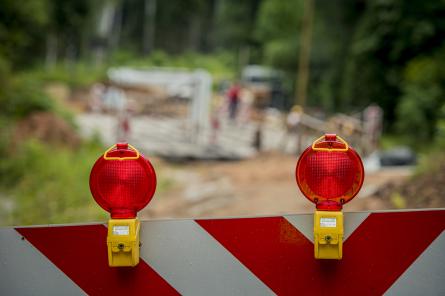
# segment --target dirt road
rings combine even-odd
[[[226,162],[197,162],[185,164],[171,164],[158,160],[154,162],[162,184],[170,184],[165,191],[157,193],[153,200],[140,215],[145,218],[184,218],[271,215],[290,213],[297,213],[312,212],[314,207],[300,192],[295,182],[294,171],[297,158],[291,155],[276,153],[266,153],[254,158],[242,161]],[[378,198],[373,197],[374,192],[386,183],[403,179],[410,175],[410,170],[404,169],[393,169],[391,170],[383,170],[367,175],[362,190],[356,198],[344,207],[345,211],[372,210],[384,209],[388,207],[387,203]]]
[[[212,162],[205,161],[174,164],[158,159],[154,161],[159,181],[158,191],[154,199],[140,215],[145,218],[169,218],[271,215],[291,213],[313,212],[314,206],[300,192],[295,182],[294,172],[297,158],[292,155],[278,152],[260,153],[260,155],[240,161]],[[148,155],[163,155],[159,151],[176,153],[185,147],[199,154],[197,147],[188,145],[186,134],[179,132],[178,122],[141,116],[132,120],[133,129],[130,141]],[[411,174],[409,169],[388,169],[366,174],[364,186],[358,196],[343,208],[348,211],[386,209],[390,206],[389,202],[373,196],[383,185],[389,182],[402,180]],[[95,131],[99,132],[104,142],[109,145],[115,141],[115,118],[109,115],[89,114],[82,114],[76,117],[83,136],[87,137]],[[242,133],[247,131],[234,126],[227,125],[228,141],[224,142],[226,147],[235,147],[248,148],[250,144],[249,137]],[[271,150],[283,136],[272,128],[265,148]],[[241,151],[240,154],[250,155]],[[241,144],[240,139],[245,139]]]

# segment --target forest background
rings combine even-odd
[[[0,214],[1,224],[78,221],[103,217],[91,203],[88,188],[82,183],[88,176],[90,165],[103,149],[98,140],[78,140],[74,146],[63,141],[47,143],[30,138],[16,140],[17,126],[36,112],[50,112],[74,130],[75,126],[72,113],[49,96],[44,87],[51,83],[63,83],[74,89],[86,87],[104,79],[107,68],[114,65],[161,66],[207,69],[217,79],[236,79],[245,65],[252,64],[267,65],[283,72],[288,108],[295,102],[296,84],[302,40],[301,35],[308,12],[308,7],[312,7],[310,69],[307,106],[332,114],[336,112],[354,113],[374,102],[383,108],[385,140],[390,143],[410,145],[418,151],[434,155],[435,159],[444,159],[442,150],[445,145],[445,17],[445,1],[359,0],[237,0],[173,0],[167,1],[145,0],[28,0],[24,1],[0,0]]]

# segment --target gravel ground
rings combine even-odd
[[[270,215],[290,213],[302,213],[313,212],[314,206],[300,192],[295,182],[294,172],[297,158],[291,155],[276,153],[263,153],[257,157],[243,161],[223,162],[196,162],[178,165],[160,161],[156,161],[156,166],[163,169],[158,170],[159,179],[168,181],[171,185],[165,190],[157,194],[152,201],[140,215],[145,218],[186,218]],[[408,168],[384,169],[366,175],[365,182],[359,195],[344,207],[345,211],[382,210],[396,207],[390,201],[376,195],[381,189],[395,183],[400,183],[408,179],[411,174],[412,169]]]

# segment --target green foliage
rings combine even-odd
[[[62,64],[57,64],[52,70],[47,70],[41,67],[37,67],[31,70],[21,73],[22,80],[32,81],[41,83],[56,82],[64,83],[73,88],[77,88],[88,87],[98,81],[103,81],[107,79],[106,70],[110,67],[123,65],[137,68],[160,67],[182,68],[191,70],[199,68],[207,70],[213,75],[216,80],[223,78],[226,79],[234,77],[235,60],[233,55],[228,52],[221,52],[213,54],[201,54],[189,52],[179,55],[172,55],[168,54],[163,51],[158,50],[146,57],[141,57],[136,54],[129,51],[117,51],[111,56],[106,64],[99,66],[95,66],[85,61],[75,63],[69,66]],[[2,64],[0,59],[0,78]]]
[[[3,0],[0,5],[0,58],[3,57],[12,63],[15,67],[29,64],[30,61],[37,56],[36,54],[43,52],[44,42],[41,42],[44,37],[44,29],[47,24],[49,19],[48,10],[48,0],[30,0],[26,1],[26,6],[22,1],[8,0]]]
[[[397,127],[401,132],[412,136],[412,144],[418,143],[421,145],[429,141],[433,138],[435,130],[435,123],[437,103],[441,92],[439,88],[434,87],[426,89],[421,88],[415,85],[409,85],[404,88],[404,96],[402,97],[397,109],[398,123]]]
[[[416,167],[414,174],[414,178],[424,175],[430,175],[441,174],[445,165],[445,153],[443,149],[445,146],[431,146],[426,148],[423,152],[419,153],[418,161],[418,165]],[[442,185],[441,183],[436,185]]]
[[[445,47],[441,47],[433,56],[415,58],[408,63],[404,71],[404,78],[400,102],[397,107],[397,127],[400,132],[411,136],[413,145],[420,146],[425,143],[429,143],[435,139],[442,142],[443,131],[441,125],[443,124],[445,104],[445,73],[444,69],[445,65],[444,59],[445,55]]]
[[[2,160],[0,167],[0,187],[2,194],[0,198],[0,221],[4,224],[38,224],[76,222],[82,222],[106,218],[104,212],[96,205],[89,192],[88,182],[91,166],[104,149],[96,142],[88,142],[75,152],[67,149],[55,148],[33,140],[29,140],[7,159]],[[9,205],[6,209],[4,205]]]
[[[12,119],[17,119],[22,118],[28,115],[32,112],[39,111],[46,111],[54,109],[53,103],[43,92],[41,82],[21,76],[13,75],[9,68],[9,64],[0,57],[0,79],[2,82],[2,86],[0,89],[0,117]],[[0,131],[2,128],[0,125]]]
[[[436,143],[441,149],[445,149],[445,104],[444,102],[438,111],[438,116],[436,126]]]
[[[142,58],[125,51],[120,51],[111,57],[110,64],[118,66],[123,64],[127,66],[139,68],[156,67],[166,67],[187,69],[191,70],[199,68],[204,69],[210,72],[216,80],[223,78],[232,78],[234,75],[235,61],[233,56],[228,52],[221,52],[213,54],[201,54],[189,52],[179,55],[171,55],[161,51],[155,51],[147,57]]]
[[[443,110],[445,94],[445,75],[444,52],[445,20],[442,16],[445,11],[445,3],[441,1],[403,1],[399,0],[369,1],[340,0],[336,1],[315,2],[315,8],[313,25],[309,95],[308,104],[333,112],[337,111],[346,112],[357,111],[374,102],[384,108],[386,130],[409,136],[417,147],[428,141],[438,141],[444,133],[445,123]],[[299,30],[303,12],[303,1],[263,0],[260,10],[256,35],[262,43],[265,62],[286,71],[291,82],[295,80],[298,59],[299,41]]]
[[[406,84],[400,82],[404,79],[405,66],[409,64],[411,60],[421,56],[431,56],[443,43],[443,36],[445,32],[445,23],[444,18],[440,16],[445,12],[445,6],[443,2],[437,1],[410,1],[389,0],[385,1],[370,1],[367,5],[363,17],[358,20],[351,45],[351,55],[342,85],[344,100],[350,104],[365,105],[375,101],[384,108],[386,119],[392,122],[395,117],[395,108],[398,104],[402,93],[411,97],[416,97],[417,90],[411,88],[407,89]],[[409,103],[402,110],[412,108],[413,103]]]
[[[36,67],[20,74],[23,77],[29,80],[38,81],[42,83],[53,82],[59,82],[64,83],[73,88],[77,88],[88,87],[98,81],[102,81],[106,79],[106,69],[105,65],[99,67],[85,61],[78,62],[68,65],[62,63],[55,65],[52,69],[48,70],[41,67]]]
[[[158,1],[155,19],[151,20],[145,16],[147,0],[110,1],[70,0],[3,0],[0,6],[0,181],[0,219],[4,224],[21,223],[41,223],[77,221],[103,217],[102,211],[93,203],[88,191],[87,180],[90,166],[103,149],[96,143],[85,143],[76,151],[63,148],[56,148],[31,140],[11,151],[10,140],[15,122],[37,111],[55,112],[69,121],[71,116],[42,92],[43,83],[55,81],[65,83],[74,88],[88,86],[97,81],[106,79],[106,69],[110,66],[204,68],[212,74],[215,80],[233,78],[240,62],[236,56],[250,52],[250,62],[268,64],[285,71],[287,79],[283,84],[293,85],[296,75],[304,0],[184,0]],[[334,1],[314,1],[314,10],[310,67],[309,104],[329,112],[345,112],[356,111],[373,102],[384,108],[386,127],[395,136],[384,138],[388,144],[410,141],[412,145],[422,150],[430,144],[445,149],[445,22],[445,1],[395,0],[373,1],[338,0]],[[144,28],[154,26],[154,50],[148,54],[142,50],[145,39]],[[107,9],[112,9],[111,27],[100,30]],[[103,52],[102,66],[94,60]],[[168,186],[168,180],[160,181],[161,186]]]
[[[246,0],[244,1],[230,0],[224,1],[215,1],[217,6],[216,25],[215,33],[217,38],[215,42],[218,46],[218,48],[233,49],[237,50],[242,47],[254,43],[255,39],[253,35],[254,28],[256,21],[258,12],[262,1],[256,0]]]
[[[22,118],[33,112],[40,111],[46,111],[54,109],[53,103],[43,92],[39,83],[32,80],[26,80],[16,79],[11,84],[9,88],[3,90],[0,96],[0,104],[2,107],[0,110],[0,115],[15,118]]]
[[[295,70],[297,66],[298,48],[298,40],[302,11],[302,1],[298,0],[287,1],[285,0],[265,0],[262,4],[259,12],[256,31],[255,33],[258,39],[264,43],[264,55],[265,61],[269,64],[284,70],[291,71]]]
[[[386,133],[381,136],[380,143],[379,143],[381,150],[385,151],[393,148],[399,146],[405,146],[409,144],[409,135],[407,136],[401,133]]]
[[[406,207],[407,202],[405,197],[404,197],[398,192],[393,192],[395,193],[391,194],[390,199],[391,204],[397,209],[405,209]]]
[[[75,151],[59,147],[53,147],[43,144],[31,139],[23,144],[11,142],[16,121],[24,118],[34,112],[43,111],[68,115],[67,111],[55,105],[53,101],[44,94],[41,81],[33,76],[12,74],[7,64],[0,59],[0,77],[3,77],[3,86],[0,90],[0,218],[1,225],[47,223],[58,223],[96,219],[103,217],[102,212],[90,200],[88,185],[88,176],[91,164],[103,150],[97,142],[88,142]]]

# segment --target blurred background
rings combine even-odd
[[[158,177],[158,186],[154,200],[139,214],[141,218],[213,217],[311,212],[314,206],[302,196],[295,182],[294,171],[299,154],[317,138],[327,132],[336,133],[346,139],[363,157],[366,173],[365,183],[358,197],[345,206],[345,211],[437,207],[445,205],[445,2],[434,0],[340,0],[336,1],[314,0],[63,0],[0,0],[0,225],[11,225],[101,221],[108,216],[92,199],[88,185],[89,173],[96,159],[110,146],[118,141],[127,141],[141,150],[154,164]]]

